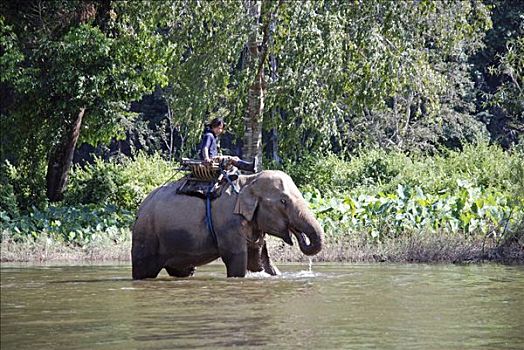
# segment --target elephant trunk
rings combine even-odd
[[[315,218],[313,214],[310,210],[301,211],[301,212],[296,221],[297,224],[293,226],[291,230],[297,239],[299,244],[300,250],[306,255],[316,255],[322,248],[324,232],[321,226]]]

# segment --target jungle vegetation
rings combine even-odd
[[[374,243],[423,233],[457,235],[466,239],[489,240],[496,246],[509,242],[523,246],[524,188],[524,2],[516,0],[279,1],[261,0],[196,1],[26,0],[0,3],[1,189],[0,217],[3,241],[37,240],[43,237],[82,247],[97,239],[115,242],[129,240],[129,228],[141,199],[153,188],[182,175],[176,171],[180,157],[194,157],[204,122],[217,115],[227,119],[227,133],[222,139],[223,152],[249,159],[258,158],[265,168],[284,169],[294,178],[320,219],[331,241],[338,242],[357,234]]]

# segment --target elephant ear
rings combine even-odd
[[[239,214],[243,216],[247,221],[252,221],[258,204],[258,200],[256,196],[254,196],[248,188],[244,188],[238,196],[235,207],[234,212],[235,214]]]

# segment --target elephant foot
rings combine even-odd
[[[197,267],[192,266],[185,268],[176,268],[168,267],[166,266],[165,268],[168,274],[173,277],[186,277],[193,276],[195,272],[196,268]]]
[[[149,278],[156,278],[161,269],[160,265],[157,258],[154,258],[138,260],[133,260],[132,265],[132,275],[133,279],[137,280]]]

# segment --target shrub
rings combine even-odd
[[[34,205],[44,205],[47,201],[45,194],[45,186],[44,188],[45,178],[43,169],[37,168],[25,162],[16,165],[13,165],[6,160],[0,166],[0,194],[2,202],[0,211],[12,218],[17,216],[19,213],[23,213],[29,208]],[[29,173],[30,176],[24,175]]]
[[[472,186],[499,191],[503,193],[509,193],[513,192],[518,181],[518,175],[514,174],[519,167],[523,167],[524,152],[520,150],[505,152],[498,146],[491,146],[484,142],[465,146],[462,151],[448,151],[440,155],[432,156],[417,154],[408,155],[400,152],[388,152],[381,150],[372,150],[364,151],[348,160],[341,159],[333,155],[308,157],[296,163],[284,163],[281,169],[287,172],[295,181],[298,187],[305,191],[312,191],[317,190],[323,193],[338,193],[342,192],[363,193],[370,195],[377,195],[381,193],[394,193],[399,185],[407,187],[420,187],[425,193],[434,194],[440,194],[446,192],[453,192],[457,190],[459,181],[467,180]]]
[[[83,167],[77,166],[72,169],[64,202],[56,205],[49,206],[44,201],[38,206],[32,206],[19,216],[14,200],[13,189],[8,182],[0,191],[2,202],[0,217],[3,229],[15,240],[36,239],[43,235],[55,240],[82,245],[101,238],[100,236],[122,237],[129,234],[129,227],[133,222],[136,209],[145,196],[156,187],[170,180],[174,180],[181,176],[174,168],[172,164],[162,159],[160,155],[147,156],[139,153],[134,159],[104,161],[98,158],[94,163]],[[16,168],[11,167],[11,173],[16,175]]]
[[[364,152],[346,161],[333,156],[305,158],[301,163],[285,164],[283,169],[292,176],[322,223],[327,233],[332,239],[355,232],[367,232],[372,239],[381,239],[385,237],[396,237],[409,232],[427,231],[435,233],[448,233],[464,235],[489,235],[498,241],[517,232],[524,217],[524,151],[517,149],[505,153],[500,147],[481,142],[476,144],[466,145],[462,151],[447,151],[440,155],[432,156],[375,150]]]
[[[10,165],[7,161],[0,169],[0,224],[12,218],[15,218],[19,216],[19,212],[18,208],[17,201],[12,184],[10,183],[8,169]]]
[[[416,154],[372,150],[346,160],[331,154],[324,156],[308,156],[298,163],[286,162],[281,168],[293,177],[332,240],[356,232],[367,233],[371,240],[380,240],[386,237],[397,237],[422,231],[438,234],[444,232],[459,235],[489,235],[498,240],[510,237],[517,232],[524,217],[524,151],[517,149],[506,153],[496,146],[484,144],[468,145],[462,151],[451,151],[432,157]],[[172,163],[163,160],[160,155],[147,156],[139,153],[132,159],[104,161],[98,158],[93,164],[73,168],[65,202],[58,206],[46,207],[46,203],[28,208],[27,213],[18,213],[15,203],[16,184],[22,183],[14,167],[4,168],[0,194],[2,201],[0,215],[4,227],[14,238],[35,237],[45,234],[55,239],[82,245],[102,235],[120,237],[127,235],[138,205],[151,190],[169,181],[173,181],[184,175],[177,172]]]
[[[519,228],[520,223],[524,218],[524,207],[498,192],[488,192],[473,186],[467,181],[459,181],[457,190],[439,195],[425,194],[420,187],[412,188],[399,185],[396,192],[374,196],[365,194],[354,195],[342,194],[335,196],[323,196],[318,192],[306,192],[304,196],[321,222],[328,237],[335,238],[356,232],[366,232],[373,240],[379,240],[385,237],[397,237],[407,232],[453,233],[465,236],[474,235],[489,235],[499,241]]]
[[[176,179],[177,175],[173,165],[163,159],[157,154],[150,156],[140,153],[133,159],[128,158],[120,161],[107,161],[97,158],[94,163],[81,167],[77,166],[71,172],[69,185],[65,198],[66,205],[88,204],[105,205],[111,204],[127,210],[136,210],[140,203],[150,191],[171,179]]]

